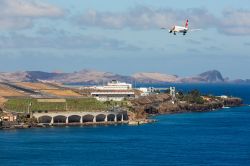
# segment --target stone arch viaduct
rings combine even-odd
[[[119,112],[115,111],[113,112],[43,112],[39,113],[37,112],[33,113],[33,117],[34,117],[37,119],[38,123],[49,124],[74,124],[95,123],[115,122],[123,122],[128,120],[128,116],[126,111],[121,111]]]

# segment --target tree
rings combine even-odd
[[[179,93],[178,91],[176,95],[177,99],[182,100],[183,100],[185,96],[183,92],[181,91],[179,91]]]
[[[188,93],[185,97],[184,97],[186,101],[190,102],[188,103],[203,104],[204,102],[204,101],[202,97],[201,98],[201,94],[199,90],[193,90],[189,92]]]
[[[200,91],[196,89],[194,90],[193,90],[187,93],[193,97],[200,97],[201,95]]]

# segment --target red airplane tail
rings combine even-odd
[[[190,21],[186,20],[185,28],[188,28],[188,22]]]

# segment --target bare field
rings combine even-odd
[[[42,90],[42,92],[48,93],[53,95],[65,97],[81,97],[81,95],[71,90],[65,90],[56,89],[52,90]]]
[[[46,84],[42,83],[37,83],[23,82],[14,83],[17,85],[20,86],[27,88],[29,88],[35,90],[42,90],[53,89],[57,89],[56,87],[50,86]]]

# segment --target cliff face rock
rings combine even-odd
[[[170,113],[174,113],[189,112],[201,112],[210,111],[216,109],[218,109],[223,107],[223,103],[219,102],[213,102],[215,103],[198,104],[191,104],[193,105],[187,104],[176,104],[171,106],[170,104],[161,104],[159,111],[160,114]]]
[[[221,99],[217,101],[209,102],[207,102],[203,104],[191,104],[183,102],[177,102],[173,104],[171,101],[171,97],[167,94],[160,94],[156,95],[141,97],[132,101],[134,111],[137,113],[138,117],[142,116],[146,116],[148,114],[166,114],[170,113],[191,112],[198,112],[211,111],[213,110],[222,108],[224,106],[230,106],[230,107],[234,106],[238,106],[242,105],[243,101],[239,98],[233,98]]]
[[[221,73],[220,72],[216,70],[211,70],[213,71],[208,71],[200,74],[199,76],[204,79],[208,82],[213,82],[211,83],[216,82],[224,82],[224,78],[223,78]]]
[[[233,106],[239,106],[243,104],[243,103],[242,99],[238,98],[227,98],[223,100],[223,105],[226,106],[230,107]]]
[[[180,80],[180,82],[187,83],[221,83],[225,82],[225,80],[222,76],[222,75],[219,71],[215,70],[210,70],[212,71],[209,71],[202,73],[197,76],[184,78]]]

